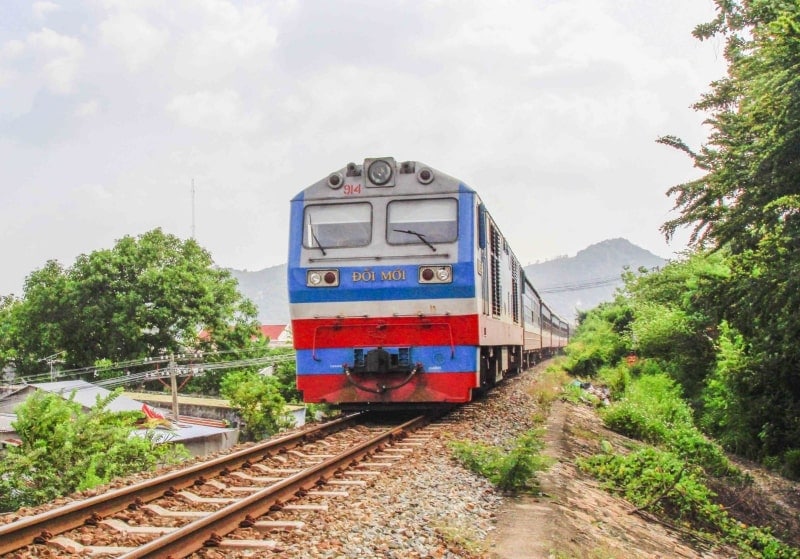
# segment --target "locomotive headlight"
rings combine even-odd
[[[334,269],[327,270],[307,270],[307,287],[337,287],[339,284],[339,271]]]
[[[418,278],[419,283],[435,283],[439,284],[452,282],[452,266],[448,265],[442,266],[420,266]]]
[[[386,185],[392,177],[392,167],[387,161],[379,159],[371,162],[368,168],[367,173],[369,180],[374,184],[380,186]]]

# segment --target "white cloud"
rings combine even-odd
[[[92,99],[92,100],[82,103],[76,108],[74,114],[79,117],[86,117],[93,116],[97,114],[99,110],[99,103],[96,99]]]
[[[101,42],[117,50],[123,58],[129,70],[135,72],[153,60],[165,47],[169,39],[169,31],[158,28],[147,21],[144,17],[132,12],[124,11],[110,16],[99,25]]]
[[[30,34],[27,39],[27,44],[38,53],[43,62],[40,71],[45,84],[52,92],[59,94],[67,94],[73,91],[78,72],[84,56],[84,47],[78,39],[70,36],[61,34],[48,28],[44,28],[40,31]]]
[[[270,57],[276,45],[278,33],[271,21],[266,7],[259,4],[241,6],[228,2],[209,0],[192,4],[191,15],[193,23],[192,29],[180,37],[175,44],[175,55],[174,70],[177,76],[199,85],[218,84],[220,80],[232,79],[238,74],[248,71],[253,79],[260,75],[270,62]]]
[[[60,10],[61,8],[58,4],[48,1],[38,1],[33,3],[32,10],[34,15],[36,19],[41,20],[45,19],[49,14]]]
[[[219,265],[253,269],[285,261],[287,201],[303,187],[354,160],[377,154],[420,160],[464,180],[481,193],[522,261],[569,253],[610,236],[630,236],[631,241],[661,254],[658,228],[672,203],[662,193],[692,173],[691,162],[652,142],[658,134],[678,134],[695,143],[702,140],[698,117],[688,108],[710,80],[719,75],[719,47],[689,37],[692,25],[707,20],[713,1],[679,0],[670,3],[635,0],[389,0],[270,0],[90,0],[56,12],[53,0],[37,7],[47,26],[31,15],[31,3],[18,8],[20,25],[0,36],[0,159],[5,179],[16,186],[14,204],[0,204],[0,223],[7,237],[29,239],[28,254],[1,246],[8,274],[22,276],[54,255],[66,259],[155,225],[174,227],[181,235],[189,232],[189,179],[198,179],[198,238],[207,243]],[[541,233],[564,225],[562,236]],[[59,250],[54,254],[49,239],[58,237]],[[54,216],[65,216],[57,229]]]
[[[24,52],[25,48],[25,42],[18,40],[10,40],[4,43],[0,49],[0,59],[12,60],[16,58]]]
[[[227,89],[222,91],[201,91],[190,94],[175,96],[169,103],[166,108],[179,122],[186,126],[212,131],[225,132],[239,132],[257,129],[261,120],[259,114],[247,113],[242,104],[239,94],[235,91]]]
[[[113,197],[112,193],[102,184],[90,183],[92,184],[85,184],[78,186],[75,190],[75,194],[87,200],[104,201],[112,199]]]

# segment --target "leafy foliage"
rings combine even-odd
[[[724,435],[725,443],[748,456],[770,461],[800,448],[800,424],[795,419],[800,413],[800,346],[796,343],[800,330],[800,230],[800,74],[800,14],[796,2],[759,0],[717,1],[717,18],[696,28],[695,35],[702,40],[720,35],[725,41],[729,75],[713,83],[710,90],[694,108],[708,113],[712,131],[708,143],[696,152],[671,135],[660,140],[689,154],[695,166],[706,172],[702,178],[670,188],[680,215],[662,226],[666,236],[672,236],[679,227],[692,227],[694,247],[710,247],[726,255],[729,276],[718,283],[711,312],[718,322],[725,321],[740,339],[740,360],[717,367],[704,397],[710,411],[705,423],[710,428],[713,417],[722,420],[732,433]]]
[[[37,391],[16,409],[17,419],[13,425],[23,445],[9,448],[5,460],[0,463],[0,511],[11,511],[23,506],[37,505],[77,490],[87,489],[107,482],[116,477],[153,468],[160,464],[178,461],[187,455],[184,449],[170,444],[156,445],[150,437],[130,436],[135,424],[142,416],[140,412],[124,413],[111,412],[106,407],[120,393],[113,393],[105,399],[98,399],[94,407],[86,413],[72,398],[66,400],[59,395]]]
[[[260,375],[251,371],[238,371],[227,374],[221,383],[221,391],[223,396],[229,399],[232,406],[237,409],[244,422],[243,436],[247,440],[259,440],[275,433],[281,429],[291,426],[291,420],[287,415],[286,402],[281,393],[278,383],[273,377]]]
[[[598,377],[611,388],[615,398],[620,398],[638,377],[665,375],[674,381],[677,392],[687,398],[700,426],[728,449],[750,458],[759,459],[791,476],[796,476],[794,453],[800,447],[800,426],[795,420],[800,414],[800,392],[797,369],[788,360],[790,354],[776,350],[767,355],[760,348],[785,336],[782,332],[754,330],[751,323],[744,332],[724,317],[732,308],[725,298],[734,279],[730,264],[732,258],[723,251],[711,253],[697,251],[654,272],[625,275],[625,288],[614,301],[586,313],[567,350],[566,368],[573,374]],[[614,407],[604,413],[624,432],[648,440],[659,440],[658,423],[651,422],[640,404]],[[624,358],[632,350],[636,355],[636,363],[628,364]]]
[[[602,445],[603,453],[579,461],[580,467],[606,483],[609,488],[619,491],[638,508],[677,521],[700,533],[715,535],[739,547],[747,557],[800,558],[800,551],[784,544],[765,529],[745,526],[736,521],[715,500],[716,496],[708,486],[710,477],[726,477],[736,485],[748,484],[750,480],[731,464],[718,445],[704,437],[694,426],[691,408],[682,400],[680,388],[664,373],[635,376],[619,400],[601,412],[604,422],[613,429],[656,446],[640,448],[626,455],[613,454],[611,445]]]
[[[121,361],[155,355],[159,352],[178,353],[184,348],[224,350],[245,347],[257,332],[256,308],[239,294],[236,282],[227,271],[215,267],[209,253],[192,240],[183,241],[156,228],[136,238],[124,237],[112,248],[81,256],[68,269],[53,260],[26,278],[23,298],[0,314],[0,329],[8,333],[7,343],[13,348],[19,371],[28,374],[41,371],[40,357],[63,351],[66,367],[90,367],[98,360]],[[207,334],[198,339],[200,330]]]
[[[704,471],[685,457],[666,451],[647,447],[624,456],[608,453],[600,454],[579,461],[579,466],[607,484],[609,488],[619,490],[626,498],[640,509],[644,509],[661,516],[675,519],[701,533],[720,536],[727,542],[737,545],[746,556],[753,557],[794,559],[800,556],[800,551],[781,542],[766,529],[757,527],[748,527],[731,518],[724,508],[714,502],[715,494],[708,488]]]
[[[601,367],[610,363],[615,363],[631,351],[629,331],[633,311],[625,298],[619,297],[612,303],[605,303],[581,317],[580,327],[576,332],[566,350],[567,359],[564,366],[569,372],[576,376],[591,377],[597,374]]]
[[[483,444],[463,441],[453,441],[450,445],[453,454],[470,470],[485,477],[501,489],[511,491],[531,488],[531,481],[537,472],[547,469],[550,464],[550,460],[540,455],[541,450],[545,447],[542,440],[543,430],[532,430],[517,438],[509,450]]]
[[[738,478],[742,475],[732,466],[718,445],[709,440],[698,431],[694,424],[692,410],[682,398],[680,388],[668,377],[662,373],[642,376],[637,378],[628,386],[621,399],[602,411],[601,416],[606,424],[612,429],[633,438],[665,447],[681,458],[697,464],[713,475]]]

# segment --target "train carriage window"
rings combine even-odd
[[[305,208],[303,235],[303,246],[307,248],[318,248],[324,251],[330,248],[351,247],[360,247],[369,245],[371,241],[372,217],[372,206],[368,203],[350,203],[346,204],[310,205]]]
[[[438,199],[396,200],[389,203],[387,209],[387,241],[391,244],[422,244],[452,242],[458,239],[458,207],[457,200],[453,198]]]

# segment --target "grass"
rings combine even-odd
[[[694,425],[692,413],[673,381],[664,375],[639,376],[629,382],[620,400],[601,411],[601,416],[608,427],[627,436],[650,444],[625,455],[615,454],[610,444],[601,444],[602,453],[578,461],[578,467],[602,481],[607,489],[621,495],[638,508],[677,523],[697,535],[714,538],[739,548],[743,557],[771,559],[800,559],[800,551],[785,544],[773,536],[768,529],[744,525],[734,519],[716,500],[716,495],[709,487],[710,480],[723,478],[734,484],[746,484],[751,480],[732,465],[718,445],[704,436]]]
[[[435,522],[431,525],[435,531],[449,548],[454,548],[465,552],[470,555],[477,556],[483,556],[487,551],[485,543],[481,542],[475,540],[472,530],[467,526],[463,526],[453,525],[442,522]]]

